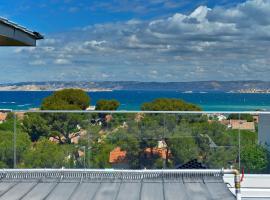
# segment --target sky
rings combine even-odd
[[[223,81],[240,80],[261,80],[270,81],[270,0],[193,0],[105,0],[42,0],[1,0],[0,9],[0,15],[28,28],[39,32],[45,36],[44,40],[38,42],[37,47],[0,47],[0,83],[6,83],[36,81],[155,81],[159,82],[184,81],[198,81],[219,80]]]

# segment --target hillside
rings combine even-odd
[[[50,82],[27,82],[7,84],[0,84],[0,91],[52,91],[61,89],[66,88],[79,88],[83,89],[87,91],[99,91],[122,90],[158,90],[179,91],[186,92],[184,91],[203,92],[240,92],[244,90],[255,89],[262,90],[266,90],[270,88],[270,82],[258,81],[209,81],[187,82],[149,82],[127,81],[114,81],[92,82],[88,82],[84,81],[80,82],[71,82],[54,81]]]

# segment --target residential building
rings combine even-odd
[[[7,113],[5,112],[0,112],[0,124],[4,122],[5,121],[7,117]]]
[[[224,125],[225,125],[229,128],[235,130],[244,130],[255,131],[255,122],[249,122],[246,120],[223,120],[219,122]]]

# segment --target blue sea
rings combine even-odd
[[[91,105],[95,105],[96,101],[99,99],[117,99],[121,104],[119,110],[140,110],[140,105],[144,102],[152,101],[153,99],[162,97],[175,98],[179,98],[192,103],[200,105],[205,111],[254,111],[260,109],[266,110],[270,110],[270,94],[247,94],[225,93],[184,93],[176,91],[113,91],[111,92],[90,92],[88,93],[91,99]],[[0,109],[27,110],[31,108],[36,108],[40,106],[42,99],[50,95],[53,92],[43,91],[11,91],[0,91]]]

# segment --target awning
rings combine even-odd
[[[70,199],[79,200],[89,199],[96,200],[176,200],[204,200],[215,199],[230,200],[235,199],[234,195],[231,193],[224,182],[222,173],[213,172],[201,173],[184,170],[177,170],[172,171],[168,170],[151,171],[145,170],[130,170],[128,171],[122,170],[54,170],[38,169],[40,170],[12,170],[0,172],[0,199],[9,200],[17,199],[30,200],[49,199],[66,200]]]
[[[37,32],[31,31],[25,28],[7,20],[8,19],[0,18],[0,46],[36,46],[36,40],[43,39],[43,36]]]

